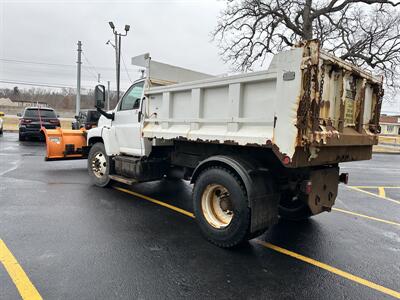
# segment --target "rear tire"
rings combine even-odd
[[[105,187],[109,185],[111,180],[109,176],[110,172],[111,163],[111,159],[106,153],[105,148],[103,143],[98,142],[94,144],[91,148],[89,153],[87,162],[88,172],[92,180],[95,185],[101,187]]]
[[[45,136],[44,131],[40,131],[39,138],[39,139],[41,142],[45,142],[46,141],[46,137]]]
[[[303,197],[300,193],[296,195],[290,191],[286,191],[281,193],[281,200],[279,206],[279,216],[283,219],[291,221],[302,221],[307,219],[311,217],[312,215],[311,211],[308,206],[304,199],[301,198]]]
[[[25,141],[26,139],[26,137],[20,134],[22,133],[19,133],[19,134],[19,141]]]
[[[251,215],[246,191],[238,176],[232,172],[224,168],[215,166],[204,170],[199,176],[195,183],[193,191],[193,196],[194,212],[197,222],[204,237],[214,244],[220,247],[227,248],[236,246],[248,240],[249,239],[250,221]]]

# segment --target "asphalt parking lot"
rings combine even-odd
[[[203,239],[191,215],[191,186],[183,181],[162,181],[137,185],[131,188],[119,185],[114,188],[101,189],[91,185],[86,170],[86,161],[44,162],[45,144],[34,141],[19,142],[16,133],[5,133],[0,140],[0,299],[169,299],[192,298],[233,299],[386,299],[400,298],[400,155],[374,155],[373,160],[343,164],[342,171],[351,173],[349,187],[341,186],[334,210],[314,217],[303,223],[280,222],[263,235],[237,250],[224,250],[214,246]]]

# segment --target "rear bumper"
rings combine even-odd
[[[302,167],[306,167],[324,165],[330,165],[345,162],[357,161],[364,160],[368,160],[372,158],[372,145],[356,145],[354,146],[340,146],[322,147],[315,149],[311,155],[305,151],[303,147],[297,147],[292,162],[289,167],[295,168]]]
[[[40,129],[34,129],[36,130],[30,129],[27,130],[25,127],[24,129],[20,128],[19,130],[19,134],[20,136],[29,137],[40,137],[41,135]]]
[[[378,135],[371,132],[363,130],[361,133],[351,128],[344,128],[342,132],[316,131],[309,139],[311,142],[305,145],[297,145],[290,167],[304,167],[338,163],[371,159],[373,145],[378,144]]]
[[[43,136],[43,134],[41,132],[41,128],[35,127],[32,128],[24,126],[20,126],[19,129],[19,133],[21,136],[38,137]],[[47,129],[54,129],[57,127],[52,125],[48,125],[44,127]]]

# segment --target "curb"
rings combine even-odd
[[[400,152],[393,152],[377,151],[373,151],[372,154],[385,154],[396,155],[400,155]]]

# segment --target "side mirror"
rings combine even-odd
[[[101,109],[105,107],[105,86],[103,85],[97,85],[95,88],[94,97],[95,95],[95,107]]]
[[[17,113],[18,118],[19,117],[22,117],[22,114],[21,113]]]
[[[108,113],[102,110],[105,106],[105,86],[103,85],[97,85],[95,88],[95,93],[94,91],[95,97],[95,106],[98,112],[102,115],[108,119],[114,120],[114,113]]]
[[[57,114],[57,118],[61,117],[59,116],[61,115]]]

